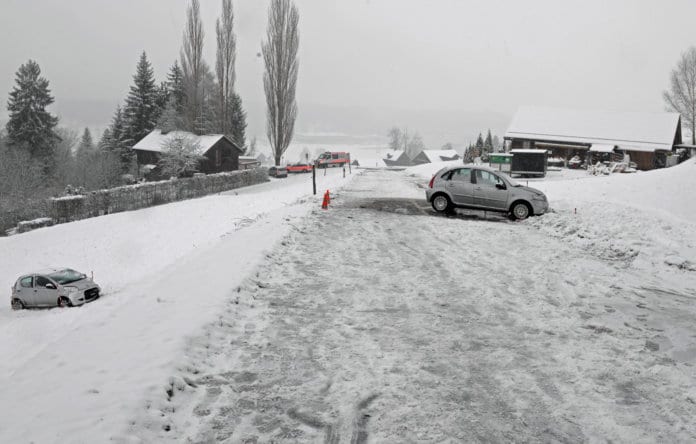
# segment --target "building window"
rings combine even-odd
[[[523,149],[530,149],[530,141],[526,140],[524,140],[522,145]]]
[[[220,167],[221,165],[221,150],[219,149],[218,148],[215,152],[215,163],[216,167]]]

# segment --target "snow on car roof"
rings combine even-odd
[[[679,113],[617,112],[524,106],[518,109],[505,135],[507,139],[514,138],[531,139],[543,141],[580,143],[590,145],[595,143],[613,145],[618,145],[619,149],[641,151],[671,150],[680,121]]]

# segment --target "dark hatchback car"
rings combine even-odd
[[[279,178],[284,178],[288,177],[288,171],[286,167],[280,166],[273,166],[269,167],[268,172],[269,176]]]

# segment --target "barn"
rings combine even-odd
[[[604,156],[614,157],[623,159],[626,154],[631,162],[635,162],[638,169],[647,170],[666,166],[667,155],[671,153],[675,147],[682,144],[681,119],[679,114],[664,112],[649,113],[645,112],[613,112],[525,106],[518,109],[504,137],[507,150],[514,149],[546,149],[549,153],[549,157],[561,158],[567,161],[576,155],[585,160],[593,161]]]
[[[163,151],[167,151],[167,147],[178,141],[183,141],[192,147],[195,153],[204,159],[199,163],[199,171],[206,174],[228,171],[239,170],[239,157],[244,151],[226,135],[196,135],[190,132],[180,131],[163,132],[156,128],[132,147],[137,157],[138,166],[151,165],[156,165],[161,157]]]

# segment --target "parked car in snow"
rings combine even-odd
[[[16,310],[31,307],[51,307],[58,306],[62,307],[77,306],[97,299],[100,295],[101,288],[90,278],[84,274],[69,268],[54,268],[26,274],[18,278],[12,289],[11,304],[12,308]]]
[[[453,212],[455,208],[465,208],[508,213],[515,219],[524,219],[531,215],[540,215],[548,211],[548,202],[546,196],[540,191],[530,187],[522,186],[507,175],[487,167],[476,165],[466,165],[464,166],[452,166],[441,169],[432,178],[426,191],[426,198],[436,212],[443,213]]]
[[[288,173],[310,173],[312,170],[312,165],[311,165],[304,163],[296,163],[294,164],[286,166]]]
[[[288,171],[286,167],[282,166],[273,166],[269,167],[268,172],[269,176],[273,177],[280,178],[288,177]]]

